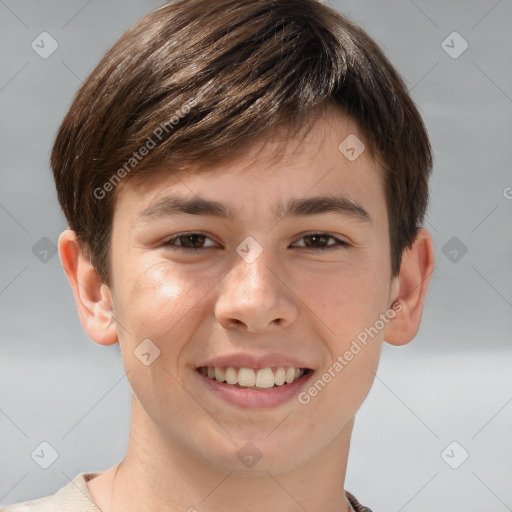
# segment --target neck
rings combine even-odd
[[[299,508],[311,512],[349,512],[353,510],[345,496],[344,484],[353,420],[346,424],[336,438],[335,442],[327,445],[323,451],[299,466],[284,472],[253,471],[249,474],[223,468],[215,468],[174,444],[154,427],[136,400],[132,400],[132,421],[129,440],[125,458],[117,467],[111,469],[101,484],[103,492],[92,496],[103,512],[149,512],[155,510],[166,512],[186,511],[191,512],[212,512],[220,510],[227,512],[259,512],[265,510],[295,511]]]

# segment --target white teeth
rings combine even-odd
[[[286,373],[284,368],[282,367],[278,367],[275,372],[274,379],[275,385],[282,385],[285,383],[286,379]]]
[[[225,378],[225,372],[223,368],[221,367],[215,367],[214,374],[215,372],[215,379],[219,382],[224,382]]]
[[[262,388],[269,388],[274,386],[274,374],[270,368],[266,368],[257,370],[256,379],[256,386]]]
[[[228,367],[225,372],[226,382],[231,385],[237,384],[238,380],[238,374],[236,370],[232,367]]]
[[[206,368],[202,367],[200,372],[210,378],[219,382],[225,382],[230,385],[241,387],[255,387],[265,389],[292,383],[299,378],[305,373],[305,369],[290,367],[264,368],[256,369],[242,367],[238,369],[231,367],[210,367]]]
[[[240,368],[239,372],[238,373],[238,384],[245,387],[251,387],[255,385],[256,380],[255,371],[249,368]]]

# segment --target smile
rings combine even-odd
[[[231,386],[243,388],[266,389],[290,384],[299,379],[311,370],[305,368],[283,367],[282,366],[273,368],[269,367],[256,369],[244,367],[239,368],[231,367],[206,367],[204,366],[197,369],[201,374],[220,383],[225,383]]]
[[[199,378],[208,394],[238,407],[245,408],[271,408],[280,406],[288,402],[293,402],[315,372],[311,369],[288,366],[284,366],[257,368],[229,366],[199,366],[195,373]]]

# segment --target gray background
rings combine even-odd
[[[511,258],[512,176],[512,116],[512,4],[511,0],[449,1],[403,0],[387,2],[366,0],[330,2],[361,25],[377,40],[405,79],[424,116],[435,152],[432,200],[426,225],[434,237],[437,261],[418,338],[404,348],[385,345],[374,388],[357,416],[345,487],[376,512],[449,510],[471,512],[512,510],[512,393],[511,350],[512,314]],[[78,473],[104,470],[120,460],[125,450],[129,423],[129,388],[116,346],[105,348],[91,342],[81,328],[72,295],[57,255],[41,253],[51,240],[54,244],[66,224],[58,205],[48,160],[56,131],[81,81],[85,79],[104,52],[139,17],[161,4],[157,1],[81,1],[0,0],[1,67],[0,86],[1,131],[0,142],[1,175],[0,202],[1,251],[0,290],[1,315],[0,366],[0,503],[4,505],[53,493]],[[49,32],[60,46],[48,59],[42,59],[30,46],[43,30]],[[469,459],[457,469],[450,468],[440,454],[454,440],[469,453]],[[46,470],[35,463],[30,454],[45,440],[58,451],[58,459]],[[470,44],[458,58],[451,58],[441,44],[455,30]],[[461,48],[461,40],[448,41],[454,52]],[[455,449],[450,460],[457,462],[462,448]],[[461,243],[469,250],[462,257]]]

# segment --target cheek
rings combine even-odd
[[[374,321],[386,306],[387,292],[386,284],[383,274],[372,265],[361,264],[360,266],[347,269],[335,269],[331,272],[320,275],[310,275],[303,273],[301,279],[301,290],[299,294],[308,308],[317,316],[328,329],[329,336],[337,340],[347,340],[347,337],[357,335],[358,331]]]
[[[146,338],[153,340],[161,350],[172,348],[173,350],[178,349],[179,340],[187,341],[187,326],[193,327],[194,319],[200,310],[201,300],[212,286],[204,279],[198,279],[197,275],[191,272],[177,271],[167,261],[152,265],[142,271],[133,269],[122,289],[120,301],[120,307],[116,311],[119,320],[126,329],[127,333],[123,338],[124,342],[131,346]]]
[[[178,397],[181,388],[172,377],[178,377],[182,353],[197,328],[202,312],[201,304],[206,303],[205,296],[213,284],[209,285],[206,279],[199,280],[192,272],[176,271],[167,261],[150,266],[139,272],[134,267],[117,292],[116,319],[118,323],[119,338],[124,367],[132,389],[141,403],[148,407],[155,403],[166,402],[172,397]],[[149,363],[146,365],[143,359],[143,353],[149,353]],[[155,409],[151,415],[159,415],[159,411]]]

